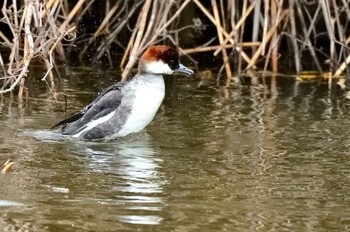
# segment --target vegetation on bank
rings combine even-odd
[[[333,77],[345,74],[349,79],[350,47],[350,10],[348,1],[323,0],[317,1],[285,0],[242,0],[238,1],[224,0],[136,0],[132,1],[116,0],[99,1],[89,0],[68,1],[64,0],[31,0],[23,1],[5,0],[2,6],[0,41],[0,67],[1,71],[0,84],[0,94],[16,91],[21,99],[25,92],[25,79],[30,77],[30,66],[34,61],[46,66],[47,72],[42,78],[53,94],[57,89],[60,78],[56,63],[66,62],[68,57],[75,57],[81,59],[88,57],[93,61],[105,60],[114,65],[118,53],[123,54],[118,66],[122,69],[122,78],[126,79],[130,71],[135,65],[140,54],[151,44],[167,43],[179,46],[180,53],[191,59],[195,66],[197,54],[209,53],[222,59],[219,77],[223,73],[225,85],[229,87],[233,76],[257,70],[277,72],[284,66],[298,75],[305,69],[313,69],[321,75],[327,72],[330,87]]]

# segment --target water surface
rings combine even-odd
[[[28,103],[19,104],[17,100],[6,97],[0,106],[0,160],[3,164],[9,158],[15,161],[14,169],[5,175],[0,175],[0,227],[5,231],[228,231],[345,231],[350,229],[350,126],[350,103],[339,90],[328,91],[326,83],[299,83],[290,78],[282,77],[255,80],[245,79],[241,86],[228,89],[207,85],[199,86],[199,80],[186,77],[166,77],[167,92],[165,100],[154,120],[144,132],[121,139],[105,142],[88,142],[37,136],[31,136],[33,132],[44,131],[65,117],[65,112],[57,111],[49,95],[45,94],[45,84],[32,82],[37,88],[30,93],[31,98]],[[63,87],[68,100],[68,114],[72,114],[90,101],[105,87],[112,83],[115,74],[77,70],[64,80]],[[63,108],[64,104],[60,102],[59,107]]]

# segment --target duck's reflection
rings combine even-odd
[[[163,187],[165,183],[161,170],[161,165],[162,161],[157,153],[152,146],[149,138],[147,134],[143,134],[112,142],[104,143],[90,143],[84,144],[85,153],[89,159],[88,165],[93,171],[98,172],[108,173],[109,179],[107,185],[111,185],[109,188],[111,199],[106,200],[106,202],[101,201],[102,204],[117,204],[119,209],[116,216],[117,220],[124,223],[143,224],[157,224],[162,221],[162,217],[158,215],[162,210],[162,206],[163,202],[162,197]]]

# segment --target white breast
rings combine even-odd
[[[159,108],[163,100],[165,92],[164,79],[160,76],[151,83],[144,83],[138,84],[133,87],[134,93],[134,98],[132,102],[131,109],[130,113],[124,125],[120,131],[115,135],[117,137],[126,135],[132,133],[138,132],[142,130],[151,122]]]

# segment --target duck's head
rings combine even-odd
[[[143,54],[140,59],[139,68],[139,73],[162,74],[172,74],[176,71],[182,73],[192,75],[194,72],[180,63],[178,50],[170,46],[160,45],[155,45],[149,47]]]

